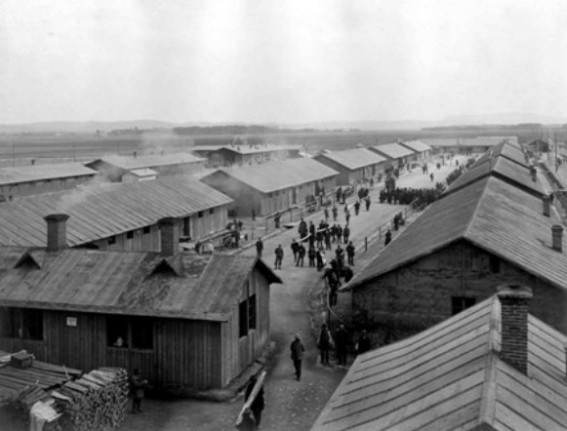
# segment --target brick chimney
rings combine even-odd
[[[547,217],[550,217],[551,205],[551,200],[550,196],[546,196],[548,195],[542,197],[543,209],[543,215]]]
[[[502,360],[516,368],[524,374],[527,374],[528,358],[528,310],[529,302],[533,295],[530,287],[519,285],[509,285],[499,285],[496,292],[501,304],[501,349],[500,356]]]
[[[551,227],[552,231],[552,248],[557,251],[562,252],[563,232],[564,229],[562,225],[554,225]]]
[[[70,216],[66,214],[49,214],[44,219],[47,223],[47,251],[57,251],[67,247],[66,236],[66,223]]]
[[[167,217],[159,220],[158,224],[160,228],[161,246],[161,251],[162,255],[167,256],[172,256],[178,253],[179,247],[179,236],[178,219],[173,217]]]

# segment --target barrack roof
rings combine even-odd
[[[416,153],[412,150],[403,146],[398,143],[391,143],[387,144],[383,144],[368,147],[391,159],[396,159],[413,155]]]
[[[4,185],[55,179],[82,176],[93,176],[99,173],[94,170],[84,166],[80,163],[62,163],[60,164],[49,164],[29,166],[10,167],[0,168],[0,185]]]
[[[365,148],[357,148],[355,149],[336,151],[328,151],[315,157],[318,158],[325,158],[331,160],[340,165],[350,170],[354,170],[374,165],[385,162],[387,159]]]
[[[472,430],[489,429],[497,431],[522,430],[563,430],[567,421],[567,387],[565,383],[565,349],[566,337],[532,316],[528,315],[528,376],[499,359],[501,332],[500,301],[494,296],[462,312],[443,322],[405,340],[359,355],[321,413],[311,430],[339,431],[386,430],[427,431]]]

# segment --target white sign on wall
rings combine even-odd
[[[67,317],[66,321],[67,325],[68,326],[72,327],[76,327],[77,325],[77,318],[75,317]]]

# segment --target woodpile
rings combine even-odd
[[[115,429],[121,425],[124,420],[127,406],[129,389],[127,372],[123,369],[115,368],[100,368],[84,375],[79,379],[65,383],[62,387],[51,392],[51,396],[56,399],[58,405],[64,413],[62,419],[62,426],[64,430],[75,431],[103,431]]]

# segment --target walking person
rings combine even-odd
[[[309,267],[315,267],[316,256],[316,252],[314,247],[310,246],[308,251],[308,255]]]
[[[301,266],[302,268],[304,265],[304,259],[306,252],[305,245],[304,247],[303,243],[300,243],[298,246],[298,255],[296,265],[297,267]]]
[[[317,345],[320,351],[321,363],[323,365],[330,365],[329,360],[329,353],[331,349],[332,351],[333,346],[333,342],[331,334],[326,324],[324,322],[321,327],[321,330],[318,338]]]
[[[336,351],[338,363],[340,365],[346,365],[347,361],[348,341],[348,335],[346,330],[343,324],[341,324],[336,332],[334,339],[335,339]]]
[[[138,369],[134,369],[130,381],[130,389],[133,396],[132,413],[136,414],[142,412],[141,407],[142,401],[145,396],[145,391],[144,391],[148,384],[148,381],[143,379],[141,377]]]
[[[384,245],[386,246],[387,245],[391,242],[392,238],[392,234],[389,228],[385,235],[385,241]]]
[[[370,208],[371,203],[371,199],[369,195],[367,195],[365,199],[366,207],[366,211],[368,212]]]
[[[275,257],[276,255],[275,261],[275,265],[274,265],[276,270],[279,269],[281,270],[281,264],[284,256],[284,252],[282,247],[281,244],[279,244],[275,251]]]
[[[261,422],[262,412],[265,407],[264,390],[263,385],[259,390],[251,404],[250,409],[253,414],[255,422],[255,430],[259,428]],[[245,397],[244,401],[247,402],[257,382],[257,378],[256,375],[252,375],[249,380],[245,393]]]
[[[292,359],[295,371],[296,380],[299,381],[301,380],[301,375],[302,361],[305,350],[303,343],[302,343],[298,334],[296,334],[293,341],[290,346],[291,354],[291,359]]]
[[[354,246],[351,240],[347,245],[346,250],[348,262],[348,263],[350,266],[354,266],[355,247]]]
[[[338,210],[336,206],[337,205],[333,205],[332,210],[333,217],[333,221],[336,222],[337,220],[338,214]]]
[[[350,219],[350,211],[347,210],[345,214],[345,219],[347,224],[349,223]]]
[[[349,241],[350,233],[350,229],[347,223],[344,228],[342,234],[343,234],[344,244],[347,244]]]
[[[291,248],[294,258],[294,263],[297,263],[297,259],[298,255],[299,245],[294,238],[293,240],[292,238]]]
[[[355,213],[356,217],[357,216],[359,215],[360,205],[361,205],[359,200],[357,199],[354,205]]]
[[[327,207],[324,208],[324,213],[325,221],[328,221],[329,217],[329,211]]]
[[[264,246],[261,238],[258,238],[258,240],[256,242],[257,257],[260,258],[262,258],[262,254]]]

